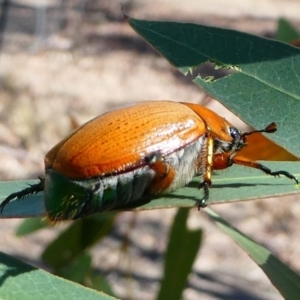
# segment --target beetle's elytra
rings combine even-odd
[[[40,183],[8,196],[0,206],[1,212],[7,203],[15,198],[19,199],[29,194],[44,191],[44,201],[48,217],[51,221],[55,221],[80,218],[94,213],[108,210],[126,205],[135,201],[146,195],[154,195],[170,192],[189,183],[195,175],[201,175],[202,179],[198,186],[204,189],[204,196],[199,198],[198,206],[203,207],[208,198],[212,171],[227,168],[234,164],[238,164],[259,169],[267,174],[274,176],[284,175],[298,183],[297,178],[285,171],[278,171],[274,172],[257,162],[239,155],[239,151],[247,144],[247,135],[257,132],[266,132],[270,133],[276,131],[276,126],[274,122],[263,130],[247,133],[242,133],[223,118],[207,108],[196,104],[167,101],[149,101],[118,109],[108,112],[86,123],[59,143],[46,154],[45,161],[45,177]]]

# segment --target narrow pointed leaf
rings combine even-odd
[[[241,247],[242,247],[266,274],[274,286],[275,286],[285,299],[294,300],[298,300],[300,293],[300,276],[281,261],[275,256],[267,249],[250,238],[238,230],[227,222],[214,212],[211,210],[206,208],[205,210],[216,223]]]
[[[297,39],[300,37],[300,34],[292,24],[287,20],[283,18],[280,18],[278,22],[278,26],[276,34],[275,33],[276,39],[277,39],[284,42],[288,42],[287,43]]]
[[[77,220],[74,222],[54,240],[47,246],[42,254],[43,260],[49,265],[55,269],[58,269],[72,262],[75,258],[102,238],[106,236],[112,227],[116,213],[110,212],[102,212],[104,213],[91,216],[87,218]]]
[[[23,236],[34,232],[41,229],[48,227],[48,224],[46,220],[41,218],[31,218],[24,220],[17,228],[15,233],[16,235],[17,236]]]
[[[186,286],[188,277],[191,272],[193,264],[198,252],[202,238],[202,230],[189,230],[187,227],[187,223],[189,210],[185,209],[179,209],[176,215],[170,232],[168,245],[166,250],[164,272],[160,290],[157,297],[157,300],[171,299],[176,300],[182,299],[182,294]]]
[[[103,292],[112,296],[114,296],[114,293],[112,289],[111,285],[106,277],[102,274],[96,271],[95,271],[90,275],[90,279],[92,286],[92,288],[99,291],[103,291]]]
[[[87,278],[88,274],[91,270],[92,264],[92,259],[91,255],[83,251],[71,264],[63,266],[56,275],[60,275],[59,276],[69,280],[75,282],[82,284],[84,284],[86,278]]]

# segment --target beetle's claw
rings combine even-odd
[[[269,173],[271,174],[270,175],[277,177],[281,177],[279,176],[282,175],[286,177],[295,181],[297,185],[298,183],[299,185],[299,182],[295,176],[286,171],[273,171]]]
[[[2,213],[5,206],[11,201],[15,199],[18,200],[22,199],[27,196],[38,193],[39,192],[44,190],[44,179],[40,177],[39,178],[40,182],[36,184],[27,184],[30,186],[18,192],[10,194],[0,205],[0,213]]]
[[[284,176],[290,179],[295,181],[297,185],[299,182],[295,176],[286,171],[281,170],[279,171],[273,171],[266,167],[266,166],[259,164],[257,164],[256,168],[260,169],[260,170],[269,175],[276,177],[280,177],[280,175]]]
[[[206,200],[204,196],[198,203],[198,211],[199,211],[207,206],[206,204]]]
[[[206,203],[206,202],[209,198],[209,189],[210,183],[206,181],[204,181],[200,183],[198,187],[199,189],[203,188],[204,190],[204,195],[198,202],[198,211],[202,210],[201,209],[201,208],[205,208],[207,206]]]

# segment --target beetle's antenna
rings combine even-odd
[[[276,132],[277,128],[276,124],[273,122],[272,122],[263,129],[261,130],[255,130],[250,132],[246,132],[242,134],[242,136],[246,136],[256,133],[264,133],[262,132],[268,133],[272,133]]]

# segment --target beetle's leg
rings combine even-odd
[[[175,171],[173,167],[167,162],[166,162],[159,152],[151,155],[152,156],[148,158],[148,166],[153,170],[154,170],[156,174],[150,185],[147,189],[147,191],[151,194],[158,194],[162,192],[168,188],[171,184],[173,181],[175,177]]]
[[[204,192],[204,196],[198,201],[198,209],[200,212],[201,208],[205,208],[206,206],[206,202],[209,198],[209,188],[211,184],[212,183],[206,182],[208,181],[204,181],[198,185],[199,189],[203,188]]]
[[[297,185],[299,182],[294,175],[293,175],[286,171],[273,171],[268,168],[265,166],[255,161],[252,161],[242,156],[240,156],[236,155],[231,158],[232,163],[241,165],[258,169],[269,175],[274,176],[278,176],[282,175],[286,177],[295,181]]]
[[[29,195],[35,194],[39,192],[44,190],[44,178],[39,177],[40,182],[36,184],[29,185],[29,187],[25,188],[22,190],[21,191],[10,194],[0,205],[0,211],[2,214],[2,212],[4,208],[10,201],[14,199],[19,200]]]
[[[203,150],[202,152],[201,150],[200,162],[200,166],[204,169],[202,170],[203,176],[203,180],[204,181],[199,184],[199,189],[202,188],[204,189],[204,196],[199,200],[198,205],[198,211],[202,208],[206,207],[206,202],[209,198],[209,188],[211,185],[211,178],[213,162],[213,157],[214,141],[212,137],[208,135],[207,137],[207,141],[206,148],[204,145]]]

